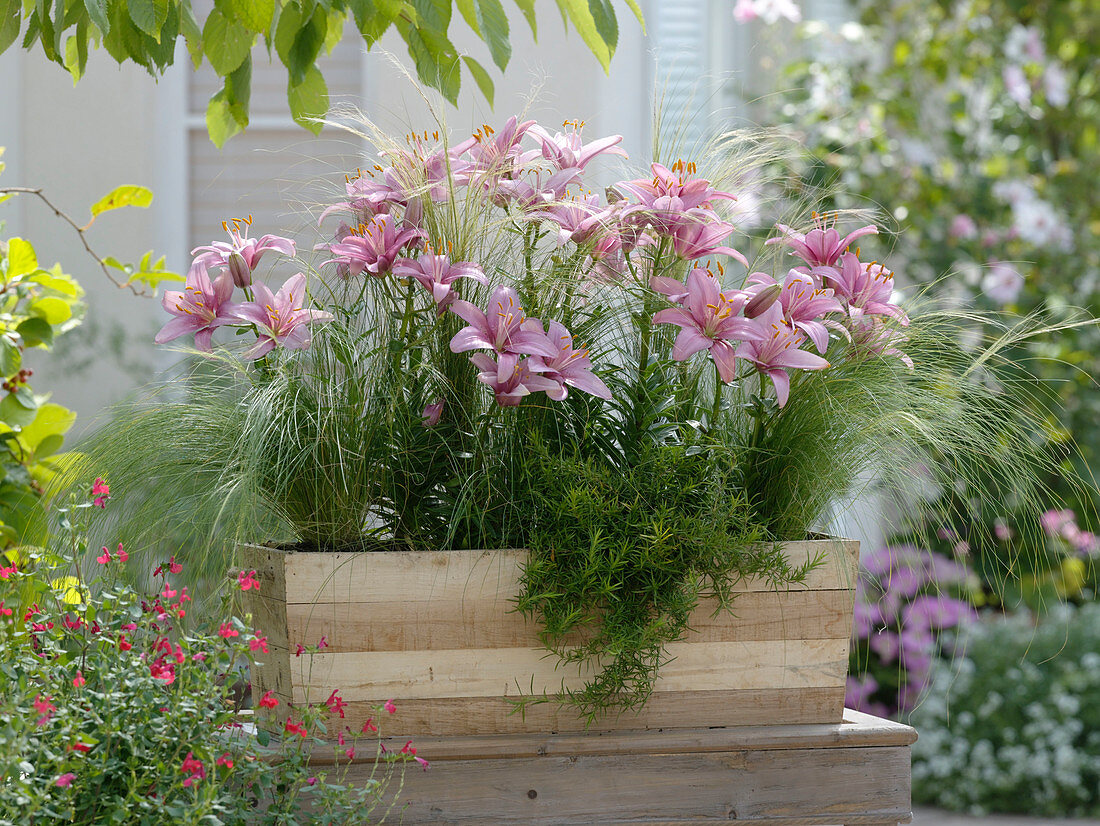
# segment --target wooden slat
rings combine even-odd
[[[537,753],[588,753],[577,745],[586,741],[599,754],[600,732],[617,731],[691,729],[714,726],[767,727],[779,721],[792,725],[818,723],[824,720],[839,721],[843,709],[844,686],[791,689],[735,690],[654,693],[641,710],[603,717],[586,730],[586,722],[571,709],[552,702],[529,706],[523,715],[511,712],[513,706],[503,698],[442,698],[422,700],[396,699],[396,712],[392,716],[376,710],[385,700],[349,702],[343,719],[330,722],[330,734],[343,725],[358,733],[369,717],[381,726],[383,734],[397,738],[402,743],[411,736],[435,757],[455,759],[520,756]],[[557,747],[549,745],[549,734],[575,732],[574,740]],[[628,748],[625,744],[615,744],[615,749]],[[427,743],[424,738],[432,736],[437,740]]]
[[[907,820],[910,810],[909,749],[905,747],[852,747],[703,753],[544,757],[440,762],[427,772],[408,769],[400,795],[403,823],[577,824],[654,823],[883,823]],[[352,766],[349,781],[362,783],[367,767]]]
[[[425,650],[438,649],[539,647],[537,625],[513,610],[510,601],[469,594],[466,599],[396,604],[361,602],[287,605],[288,638],[292,648],[299,642],[305,645],[316,644],[323,635],[329,644],[328,652]],[[716,602],[701,603],[690,618],[690,630],[685,639],[695,643],[757,640],[849,638],[852,619],[852,591],[826,590],[783,593],[749,592],[737,596],[732,613],[723,611],[715,615]]]
[[[344,601],[393,603],[445,599],[459,600],[471,593],[508,599],[517,594],[521,563],[527,552],[523,550],[473,551],[316,554],[302,553],[284,553],[288,602],[325,603]],[[785,547],[789,559],[796,565],[823,552],[828,555],[824,563],[810,574],[805,584],[791,590],[822,589],[846,589],[854,586],[854,559],[858,554],[858,543],[845,540],[818,540],[789,543]],[[735,592],[776,590],[770,582],[750,578],[735,585]]]
[[[542,695],[583,687],[587,675],[578,668],[564,669],[544,649],[463,649],[422,652],[390,652],[320,653],[291,662],[295,702],[305,702],[306,690],[314,698],[337,687],[348,700],[384,697],[422,699],[434,697]],[[662,667],[654,691],[713,690],[825,686],[842,684],[846,677],[849,641],[845,640],[789,640],[710,643],[672,643],[666,648],[670,661]]]

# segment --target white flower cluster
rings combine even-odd
[[[1013,217],[1012,232],[1023,240],[1038,247],[1049,247],[1061,251],[1071,251],[1073,247],[1073,233],[1064,215],[1051,203],[1039,197],[1034,188],[1023,180],[999,181],[993,189],[995,195],[1010,205]]]
[[[913,749],[914,800],[979,814],[995,810],[1058,816],[1095,816],[1100,813],[1100,708],[1100,605],[1093,603],[1080,608],[1061,606],[1036,624],[1025,614],[1008,620],[975,626],[965,640],[966,655],[953,662],[938,662],[924,701],[910,719],[920,736]]]

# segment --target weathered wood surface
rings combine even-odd
[[[651,732],[620,732],[596,735],[418,738],[418,754],[432,762],[428,772],[408,767],[400,797],[404,824],[668,824],[728,823],[757,824],[866,824],[907,823],[911,818],[909,745],[916,737],[912,728],[845,711],[845,722],[831,725],[769,726]],[[352,765],[350,781],[365,779],[370,763]],[[327,761],[320,752],[311,762],[321,768]]]
[[[540,646],[537,630],[513,609],[524,550],[356,554],[284,553],[254,546],[245,548],[245,568],[256,568],[261,582],[260,596],[247,592],[257,629],[269,621],[280,630],[268,640],[272,652],[254,672],[254,692],[273,691],[281,705],[322,702],[336,688],[349,704],[349,718],[360,723],[374,712],[372,707],[392,698],[399,701],[398,730],[412,734],[464,734],[583,730],[585,721],[553,704],[537,704],[518,716],[509,700],[546,697],[582,685],[587,674],[579,666],[563,667]],[[760,579],[738,582],[732,613],[710,602],[698,606],[684,639],[666,647],[670,661],[662,667],[652,699],[640,713],[606,718],[595,724],[600,730],[741,725],[778,721],[792,723],[836,721],[840,716],[847,665],[858,543],[842,540],[791,543],[784,549],[794,565],[823,554],[824,562],[803,585],[782,592]],[[295,656],[298,645],[315,646],[324,637],[328,646],[320,653]]]

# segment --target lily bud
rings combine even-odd
[[[755,318],[767,311],[780,297],[782,290],[782,286],[777,283],[765,287],[755,294],[747,303],[744,308],[743,313],[746,318]]]
[[[423,221],[424,209],[422,199],[418,198],[410,198],[404,214],[404,223],[407,228],[416,229],[420,229]]]
[[[423,423],[425,427],[432,427],[439,423],[442,416],[443,408],[444,404],[442,398],[433,403],[426,405],[422,414]]]
[[[228,257],[227,261],[230,274],[235,285],[239,288],[246,288],[252,284],[251,271],[243,256],[238,252],[233,252]]]

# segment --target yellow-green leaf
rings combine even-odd
[[[145,187],[133,185],[124,185],[116,188],[92,205],[91,212],[93,218],[106,211],[128,206],[147,207],[152,203],[153,193]]]
[[[38,261],[32,245],[21,238],[15,237],[8,240],[6,277],[10,281],[38,270]]]
[[[39,407],[37,414],[31,423],[23,427],[20,437],[32,451],[37,451],[40,445],[47,437],[56,436],[61,437],[71,429],[76,419],[76,413],[58,404],[50,402]]]
[[[601,36],[595,20],[590,9],[587,0],[557,0],[559,7],[568,17],[605,72],[609,72],[611,57],[613,53],[613,49]]]
[[[51,325],[57,325],[69,320],[73,316],[72,306],[67,302],[57,297],[47,296],[33,301],[29,308],[30,312],[43,318]]]

